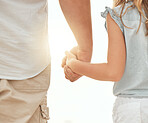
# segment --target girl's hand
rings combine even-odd
[[[80,75],[79,75],[72,71],[70,67],[67,65],[65,65],[64,68],[65,78],[71,81],[72,82],[76,81],[77,80],[82,76]]]
[[[76,56],[70,52],[66,51],[65,54],[67,58],[66,61],[66,65],[68,65],[71,69],[71,62],[74,62],[72,61],[77,60]]]

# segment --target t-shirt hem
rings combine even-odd
[[[31,78],[36,76],[40,73],[50,64],[52,63],[48,62],[49,63],[38,72],[32,75],[24,77],[12,77],[4,76],[0,76],[0,79],[15,80],[23,80]]]

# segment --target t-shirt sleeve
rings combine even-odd
[[[122,32],[123,32],[123,28],[124,30],[123,25],[121,21],[120,17],[119,17],[115,14],[114,10],[109,7],[105,6],[105,11],[101,12],[101,16],[106,19],[107,14],[110,13],[110,14],[112,18],[118,25]],[[105,24],[104,25],[106,29],[107,32],[106,20],[105,19]]]

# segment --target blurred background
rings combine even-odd
[[[63,68],[61,67],[62,59],[65,56],[64,51],[68,50],[77,45],[75,38],[66,21],[60,7],[58,0],[48,0],[48,18],[49,24],[48,22],[49,39],[51,58],[51,66],[52,64],[51,73],[51,78],[50,87],[48,93],[48,102],[50,117],[49,123],[112,123],[112,110],[114,101],[116,97],[113,95],[112,90],[114,82],[110,81],[100,81],[88,78],[84,76],[79,79],[76,82],[72,83],[66,79],[64,75]],[[102,18],[100,13],[104,11],[106,6],[112,7],[113,0],[92,0],[91,3],[92,22],[93,34],[93,43],[94,41],[92,63],[102,63],[107,62],[108,38],[107,33],[104,26],[105,20],[106,19]]]

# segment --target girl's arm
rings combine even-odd
[[[118,26],[112,18],[111,18],[110,14],[107,14],[106,22],[107,26],[108,38],[108,52],[107,63],[103,63],[93,64],[76,60],[76,59],[70,56],[70,54],[67,54],[68,58],[67,64],[72,70],[73,71],[81,75],[85,75],[86,76],[97,80],[108,81],[112,81],[116,82],[120,80],[124,72],[126,59],[126,50],[125,46],[124,37],[122,32]]]
[[[85,75],[86,76],[97,80],[106,81],[119,81],[120,77],[118,73],[115,73],[115,71],[113,68],[112,70],[108,63],[104,63],[92,64],[87,62],[83,62],[78,60],[71,60],[68,64],[72,70],[74,72],[81,75]]]

